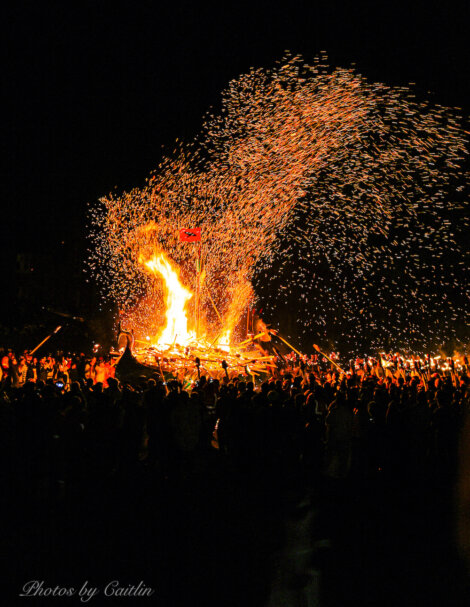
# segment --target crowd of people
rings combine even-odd
[[[42,427],[43,449],[50,449],[52,437],[63,442],[71,468],[81,466],[84,453],[91,450],[93,441],[109,440],[108,448],[100,449],[110,455],[109,461],[113,466],[125,452],[130,458],[146,458],[167,473],[173,462],[207,450],[214,450],[238,466],[301,466],[337,479],[345,479],[352,474],[365,476],[381,473],[421,474],[429,465],[438,474],[449,474],[455,467],[459,431],[469,404],[470,388],[467,358],[458,361],[434,359],[424,368],[412,358],[406,365],[399,355],[372,360],[358,358],[350,361],[345,373],[333,359],[328,362],[312,356],[308,365],[296,356],[286,355],[277,373],[256,387],[249,376],[217,379],[202,377],[190,386],[173,379],[165,382],[158,373],[134,382],[115,379],[115,362],[112,358],[78,355],[35,356],[25,352],[19,356],[8,350],[1,354],[0,398],[13,416],[22,422],[15,427],[39,436]]]
[[[26,350],[19,354],[13,351],[0,348],[0,385],[2,389],[21,388],[28,382],[49,381],[63,383],[66,389],[75,381],[91,380],[93,384],[99,382],[107,386],[107,378],[115,376],[115,367],[113,359],[109,356],[86,356],[82,353],[78,354],[65,353],[60,351],[54,354],[50,353],[38,356]]]
[[[328,485],[328,511],[335,527],[348,510],[361,518],[373,502],[368,498],[356,508],[351,500],[339,499],[337,491],[354,485],[354,491],[376,496],[378,486],[401,487],[432,485],[433,489],[452,487],[456,477],[459,439],[470,403],[470,382],[467,359],[406,360],[396,354],[375,359],[357,358],[345,364],[333,356],[328,360],[314,353],[308,363],[292,353],[283,357],[276,372],[255,386],[250,375],[215,379],[203,375],[190,385],[168,377],[164,381],[160,372],[131,379],[116,374],[114,358],[78,355],[35,356],[4,351],[1,356],[0,405],[0,445],[3,481],[13,487],[48,487],[51,493],[68,488],[75,497],[85,490],[85,505],[96,492],[106,500],[106,492],[99,489],[114,481],[126,487],[144,469],[158,489],[158,503],[164,498],[163,486],[185,487],[184,501],[208,493],[205,508],[213,510],[224,491],[227,495],[216,510],[227,543],[232,532],[224,521],[230,508],[234,518],[256,489],[260,502],[274,504],[293,481],[314,492]],[[233,485],[249,478],[243,500],[230,505]],[[355,528],[351,520],[346,529],[338,528],[338,536],[349,538]],[[176,522],[166,541],[174,544],[173,532],[182,524],[180,515],[173,515]],[[376,514],[378,521],[393,514],[392,504]],[[209,490],[207,478],[226,487],[223,491]],[[338,571],[355,571],[350,577],[358,576],[360,564],[351,569],[351,562],[346,569],[338,565]],[[273,530],[266,527],[264,543],[269,547]],[[263,511],[257,524],[267,526],[267,513]],[[194,528],[208,517],[194,511],[190,516],[200,517]],[[303,521],[299,518],[293,527],[295,536]],[[170,509],[178,508],[180,497],[175,497]],[[213,567],[213,557],[207,557],[206,566]],[[296,583],[309,584],[300,574]],[[230,540],[237,547],[237,532]],[[332,595],[340,587],[333,581]],[[251,527],[247,525],[246,534],[251,537]],[[160,541],[167,531],[159,530]],[[221,564],[216,577],[223,574]]]

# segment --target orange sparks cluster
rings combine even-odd
[[[409,89],[370,83],[352,69],[330,69],[319,61],[310,66],[298,57],[288,57],[272,70],[255,69],[231,82],[223,95],[220,115],[207,115],[199,138],[167,155],[142,188],[103,198],[93,213],[94,250],[90,259],[91,270],[103,278],[104,290],[125,310],[138,335],[154,336],[158,343],[188,342],[193,338],[196,298],[201,308],[201,333],[220,344],[235,338],[246,307],[258,294],[272,312],[283,301],[295,302],[295,311],[304,331],[319,335],[332,330],[360,340],[361,332],[374,330],[377,343],[392,335],[408,346],[429,338],[431,319],[440,318],[439,332],[451,335],[465,308],[466,261],[461,236],[468,224],[462,212],[467,203],[467,138],[457,112],[417,101]],[[196,244],[179,242],[179,228],[201,228],[203,276],[195,270]],[[449,286],[445,307],[435,283]]]

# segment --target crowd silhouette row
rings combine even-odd
[[[470,400],[470,386],[466,364],[453,371],[436,367],[426,375],[397,368],[395,373],[364,364],[351,364],[347,374],[340,374],[335,367],[316,365],[315,370],[292,366],[284,368],[256,388],[248,377],[209,379],[203,376],[186,391],[178,380],[163,381],[159,375],[130,381],[120,381],[114,377],[115,367],[110,359],[60,355],[35,358],[26,352],[18,358],[13,352],[3,352],[0,386],[4,438],[2,444],[16,473],[44,475],[67,483],[90,474],[112,474],[126,466],[144,462],[155,467],[163,478],[174,476],[190,476],[208,465],[208,458],[219,457],[236,469],[250,473],[302,470],[313,478],[321,474],[332,479],[366,479],[382,475],[417,478],[429,473],[438,478],[451,478],[455,470],[459,435]]]

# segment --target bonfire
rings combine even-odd
[[[180,380],[196,380],[202,373],[212,379],[225,377],[230,378],[241,374],[250,376],[254,382],[259,376],[272,373],[276,368],[276,354],[270,354],[266,344],[276,332],[265,325],[260,319],[256,325],[262,329],[256,334],[248,333],[247,338],[237,343],[233,340],[234,330],[234,323],[233,319],[224,324],[222,318],[213,303],[220,325],[211,339],[214,328],[208,326],[201,314],[199,307],[202,274],[199,270],[196,276],[196,294],[181,282],[178,268],[165,253],[161,252],[148,259],[141,257],[140,261],[145,270],[152,274],[163,290],[164,312],[165,323],[157,334],[144,340],[136,339],[133,354],[138,362],[148,367],[154,368],[164,379],[170,376]]]

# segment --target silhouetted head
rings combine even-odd
[[[109,388],[114,389],[116,389],[118,386],[118,380],[112,377],[108,377],[107,381]]]
[[[279,393],[275,390],[272,390],[268,392],[267,396],[268,400],[271,405],[276,406],[280,404],[281,400]]]

